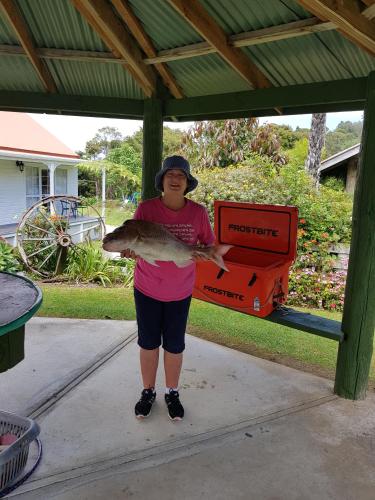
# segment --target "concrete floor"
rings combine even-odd
[[[35,318],[27,324],[26,360],[0,376],[1,409],[35,417],[40,425],[44,452],[40,466],[27,482],[8,497],[20,499],[151,499],[197,499],[204,497],[215,499],[339,499],[373,500],[375,496],[375,394],[371,392],[365,401],[355,402],[335,398],[330,381],[189,336],[179,392],[187,414],[182,422],[170,422],[163,399],[164,383],[161,369],[158,378],[156,402],[149,420],[139,421],[134,418],[133,407],[141,392],[135,322],[49,319]],[[33,444],[30,461],[35,453]]]

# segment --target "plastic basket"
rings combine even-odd
[[[39,435],[40,429],[37,423],[31,419],[18,416],[9,412],[0,411],[0,435],[11,433],[19,437],[16,441],[0,453],[0,493],[15,481],[24,468],[27,462],[29,451],[29,444]]]

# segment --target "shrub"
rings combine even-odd
[[[307,253],[305,243],[318,246],[340,242],[349,242],[351,234],[351,223],[352,199],[350,195],[322,185],[320,190],[316,191],[313,182],[307,173],[295,165],[287,165],[278,172],[276,166],[267,158],[257,155],[251,155],[246,164],[228,167],[224,169],[220,168],[200,172],[197,176],[200,182],[197,188],[191,195],[194,200],[203,203],[207,208],[213,223],[213,200],[228,200],[244,202],[289,205],[297,206],[299,210],[299,254]]]
[[[344,302],[346,272],[319,272],[313,268],[303,268],[301,269],[292,269],[289,278],[289,292],[287,305],[293,305],[326,309],[333,310],[342,311]]]
[[[104,286],[110,286],[116,283],[121,283],[128,287],[131,282],[130,277],[132,264],[128,263],[123,266],[116,262],[105,258],[100,247],[91,243],[79,246],[77,250],[69,254],[65,274],[69,279],[84,283],[95,282],[99,283]],[[125,273],[123,269],[125,267]]]
[[[333,272],[334,257],[329,253],[333,244],[350,242],[351,233],[352,197],[346,193],[330,186],[321,186],[317,192],[309,175],[297,163],[287,165],[278,172],[276,166],[267,159],[258,155],[253,155],[246,164],[200,172],[197,176],[201,182],[192,194],[193,199],[204,204],[208,209],[211,220],[213,223],[213,200],[228,200],[244,202],[289,205],[297,206],[299,211],[297,260],[291,272],[288,304],[341,310],[343,305],[346,272]]]
[[[8,244],[4,241],[0,241],[0,271],[4,271],[14,273],[21,270],[21,266],[17,259],[14,249]]]

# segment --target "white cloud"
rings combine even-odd
[[[81,117],[43,114],[29,114],[33,118],[65,144],[74,151],[84,150],[86,142],[92,138],[100,128],[107,126],[115,127],[119,129],[123,136],[131,135],[139,129],[142,125],[142,121],[138,120],[133,120],[102,118]],[[260,123],[269,122],[289,125],[294,128],[298,126],[309,129],[311,120],[311,115],[290,115],[288,116],[281,116],[261,118]],[[362,118],[363,112],[353,112],[331,113],[327,115],[327,125],[330,130],[336,127],[339,122],[347,120],[353,121],[357,121]],[[189,122],[176,123],[171,122],[165,122],[170,127],[186,130],[193,123]]]

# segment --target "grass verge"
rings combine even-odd
[[[193,335],[253,355],[329,378],[334,377],[338,345],[335,341],[273,323],[193,299],[189,318],[188,333]],[[48,285],[40,284],[43,291],[43,304],[38,313],[39,316],[54,317],[126,320],[135,320],[135,311],[132,290],[123,288],[105,288],[96,286],[84,287],[61,285]],[[312,313],[337,320],[341,320],[341,315],[337,313],[317,310],[308,310]],[[375,361],[373,357],[370,374],[371,384],[375,383]]]

